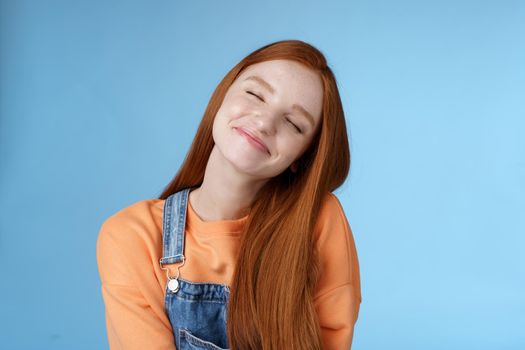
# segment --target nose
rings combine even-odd
[[[278,114],[267,110],[261,110],[256,113],[256,117],[254,121],[255,126],[257,127],[258,131],[265,135],[275,135],[278,121]]]

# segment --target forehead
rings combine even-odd
[[[291,82],[309,82],[313,83],[317,80],[319,80],[318,74],[304,65],[298,62],[290,60],[280,59],[276,60],[265,61],[253,64],[245,68],[238,78],[244,78],[249,75],[258,74],[263,75],[269,79],[275,79],[280,80],[292,78]]]
[[[318,73],[300,63],[289,60],[272,60],[257,63],[249,66],[242,71],[235,81],[236,84],[258,84],[262,86],[266,85],[259,82],[261,79],[270,85],[276,98],[283,100],[290,105],[297,104],[303,106],[306,110],[310,112],[316,121],[320,119],[321,115],[323,98],[323,88],[321,79]]]

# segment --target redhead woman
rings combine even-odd
[[[311,45],[299,40],[285,40],[269,44],[252,52],[229,71],[213,92],[188,153],[177,174],[157,198],[139,201],[115,213],[102,223],[97,242],[97,258],[106,310],[107,335],[111,349],[177,349],[290,350],[350,350],[361,301],[359,265],[352,231],[339,200],[332,192],[343,184],[349,173],[350,153],[344,114],[335,78],[322,53]]]

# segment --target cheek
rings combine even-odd
[[[237,124],[236,120],[241,116],[235,113],[228,105],[224,104],[218,111],[214,120],[213,125],[213,129],[212,131],[215,141],[220,140],[227,141],[231,137],[230,133],[233,132],[233,127]]]
[[[241,117],[250,111],[251,107],[249,102],[245,99],[241,97],[232,97],[229,99],[224,101],[221,106],[220,110],[224,117],[231,120]]]
[[[301,147],[296,139],[289,137],[289,135],[284,135],[287,137],[283,137],[278,140],[277,147],[279,155],[283,163],[289,163],[293,162],[298,155],[299,151],[300,151],[299,147]]]

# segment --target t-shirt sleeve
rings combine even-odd
[[[354,326],[358,317],[361,299],[359,263],[352,231],[343,209],[337,197],[330,192],[321,210],[316,230],[318,235],[317,242],[321,267],[321,273],[314,301],[320,324],[324,350],[347,350],[351,348],[354,331]]]
[[[155,349],[164,350],[175,350],[175,344],[169,321],[162,313],[160,306],[164,302],[152,297],[145,292],[137,278],[148,272],[148,265],[144,266],[141,271],[137,271],[138,266],[148,262],[147,252],[137,235],[130,231],[128,227],[114,218],[110,218],[102,224],[97,241],[96,253],[99,272],[102,284],[101,289],[104,302],[108,342],[111,350]],[[143,283],[148,283],[146,279]]]

